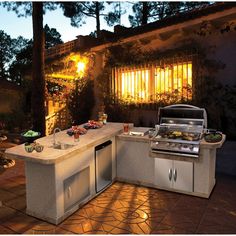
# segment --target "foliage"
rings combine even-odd
[[[90,118],[92,113],[92,110],[95,104],[94,91],[94,81],[89,79],[83,78],[78,81],[77,82],[75,89],[70,93],[69,99],[68,106],[72,119],[73,123],[80,124],[87,122]]]
[[[24,102],[22,98],[20,96],[18,103],[14,109],[9,113],[0,113],[0,122],[1,120],[0,128],[10,131],[15,131],[13,130],[18,129],[21,131],[25,129],[27,129],[31,127],[31,119],[29,113],[26,113],[24,110]]]
[[[8,72],[9,66],[16,58],[16,54],[24,47],[27,42],[27,40],[22,37],[18,37],[17,39],[13,39],[7,34],[4,31],[0,30],[0,79],[9,79],[9,74]]]
[[[0,69],[1,78],[7,79],[17,84],[21,84],[24,76],[30,69],[32,65],[32,63],[33,39],[29,40],[25,39],[21,36],[15,39],[13,39],[8,35],[2,31],[0,31],[0,63],[1,66]],[[61,36],[57,31],[57,30],[53,28],[49,28],[46,24],[44,28],[45,34],[45,48],[51,47],[56,45],[62,43]],[[1,53],[3,51],[4,49],[4,53]]]
[[[134,15],[129,15],[129,20],[132,27],[143,25],[156,20],[160,20],[168,17],[177,15],[182,12],[188,11],[210,4],[210,2],[185,2],[163,1],[159,1],[143,2],[139,1],[141,2],[136,2],[134,3],[132,8]]]
[[[62,44],[64,42],[61,39],[61,34],[54,28],[50,28],[47,24],[44,26],[45,38],[45,49],[47,49],[54,46],[58,44]]]
[[[45,44],[44,46],[43,29],[43,14],[45,9],[54,10],[55,8],[55,4],[50,2],[46,3],[40,2],[2,2],[3,6],[7,8],[8,11],[13,11],[19,16],[28,16],[32,15],[33,23],[33,47],[32,68],[32,72],[33,77],[32,84],[32,118],[34,129],[38,131],[43,135],[45,135],[45,108],[44,104],[45,100],[45,86],[44,63],[44,50]]]
[[[96,29],[97,37],[101,36],[100,35],[100,17],[102,16],[109,26],[113,25],[119,21],[121,12],[117,6],[118,3],[114,2],[110,2],[109,4],[113,6],[113,8],[110,12],[105,12],[105,10],[107,5],[103,2],[96,1],[94,2],[90,1],[92,2],[61,2],[60,5],[62,8],[65,16],[70,18],[72,26],[79,27],[83,24],[86,23],[86,19],[87,17],[91,17],[96,19]]]
[[[17,2],[9,1],[4,1],[0,3],[0,5],[1,5],[7,9],[8,11],[12,11],[15,12],[18,17],[25,17],[32,16],[32,2],[28,1],[15,1]],[[47,12],[45,11],[48,10],[54,10],[57,8],[57,4],[54,2],[44,2],[43,7],[43,13]]]
[[[106,64],[103,73],[96,79],[99,81],[100,87],[103,91],[102,96],[104,102],[106,114],[109,114],[109,119],[113,121],[118,121],[122,122],[126,121],[133,122],[132,112],[139,110],[139,117],[143,118],[141,111],[146,110],[156,110],[160,107],[175,103],[189,103],[206,109],[208,118],[208,127],[220,130],[227,134],[228,139],[236,139],[236,85],[234,86],[223,85],[216,81],[215,77],[218,72],[225,69],[225,65],[221,61],[211,60],[207,58],[207,49],[201,48],[197,43],[193,49],[190,45],[183,45],[183,47],[166,51],[162,53],[156,51],[148,52],[142,52],[140,45],[122,44],[124,45],[112,46],[107,52]],[[195,76],[193,92],[193,100],[189,101],[180,98],[179,90],[172,93],[156,94],[152,102],[148,104],[134,103],[132,97],[127,97],[127,99],[118,100],[116,96],[111,94],[109,89],[106,85],[110,84],[110,74],[111,68],[118,66],[138,65],[140,63],[148,63],[149,61],[164,60],[169,58],[187,55],[190,52],[197,56],[194,60],[195,72]]]

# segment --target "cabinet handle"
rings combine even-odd
[[[68,198],[71,198],[72,194],[71,187],[68,187],[68,191],[67,192]]]
[[[174,169],[174,174],[173,172],[174,178],[175,183],[177,179],[177,171],[178,170]]]
[[[169,169],[169,181],[171,181],[172,177],[172,169]]]

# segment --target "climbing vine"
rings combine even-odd
[[[110,47],[106,53],[106,63],[103,71],[98,78],[102,98],[104,102],[106,112],[109,114],[111,120],[118,121],[128,121],[132,122],[132,112],[135,110],[157,110],[159,107],[175,103],[190,103],[197,106],[206,108],[208,116],[208,127],[221,130],[227,134],[229,138],[236,139],[236,123],[233,121],[236,120],[236,86],[223,85],[216,81],[216,76],[219,71],[224,70],[225,66],[221,61],[211,60],[207,58],[207,49],[201,47],[197,42],[192,42],[188,45],[184,45],[178,48],[169,50],[162,52],[158,50],[152,51],[142,51],[140,45],[130,44],[126,44]],[[188,57],[189,55],[193,55],[193,63],[194,67],[193,80],[193,97],[191,101],[183,100],[178,100],[178,91],[168,93],[160,94],[159,99],[150,104],[144,103],[143,104],[131,103],[127,100],[118,100],[116,96],[112,92],[109,87],[111,83],[111,68],[116,67],[129,66],[158,61],[160,63],[166,63],[173,58],[179,58]]]

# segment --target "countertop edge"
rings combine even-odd
[[[104,137],[104,136],[95,140],[88,144],[73,150],[68,150],[68,153],[62,154],[61,156],[57,156],[53,159],[46,159],[41,158],[26,156],[15,153],[12,153],[12,148],[7,149],[5,153],[5,155],[7,158],[14,159],[19,159],[25,161],[33,162],[36,163],[49,165],[51,164],[55,164],[65,160],[75,155],[87,150],[89,148],[95,147],[95,146],[100,144],[120,134],[123,130],[123,126],[121,127]]]

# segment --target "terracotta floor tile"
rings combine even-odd
[[[132,234],[132,232],[127,230],[118,228],[114,228],[110,233],[111,234]]]
[[[192,234],[196,231],[191,226],[187,225],[181,225],[180,227],[166,224],[162,223],[158,225],[157,226],[151,233],[154,234]]]
[[[90,220],[88,220],[82,223],[83,230],[84,232],[88,232],[93,230],[92,224],[91,224]]]
[[[235,234],[236,230],[236,178],[221,176],[218,177],[216,186],[210,198],[206,199],[195,197],[129,184],[117,182],[115,183],[97,197],[82,207],[63,222],[57,226],[38,220],[23,213],[25,208],[25,180],[22,162],[15,167],[11,171],[0,174],[0,200],[3,199],[3,205],[0,209],[0,233],[11,234],[16,233],[35,234],[37,228],[46,230],[49,227],[56,234],[143,234],[189,234],[200,233],[207,234],[211,233],[216,234]]]
[[[97,231],[101,232],[108,233],[115,227],[113,226],[105,223],[97,222],[99,221],[90,220],[90,222],[92,226],[93,231]]]
[[[13,234],[16,232],[10,229],[0,225],[0,234]]]
[[[55,234],[56,232],[56,226],[45,222],[44,222],[33,226],[32,228],[24,232],[24,234]]]
[[[17,182],[9,181],[5,181],[5,184],[1,185],[1,189],[2,189],[15,194],[18,195],[24,195],[26,193],[25,184],[18,184]]]
[[[144,234],[150,234],[152,230],[156,227],[156,224],[150,224],[150,223],[149,219],[148,221],[142,222],[137,225],[142,229],[142,230]]]
[[[61,228],[76,234],[82,234],[84,233],[82,223],[65,222],[64,222],[61,225],[60,223],[60,228]]]
[[[87,217],[79,216],[77,215],[75,218],[74,213],[73,215],[69,217],[60,224],[60,226],[64,227],[62,226],[66,225],[81,224],[84,222],[85,222],[89,219]]]
[[[2,224],[4,226],[18,233],[23,233],[28,230],[41,223],[42,221],[37,220],[37,219],[26,215],[21,213],[17,213],[13,218],[9,219]]]
[[[197,229],[196,233],[201,234],[234,234],[236,233],[236,229],[235,227],[220,225],[210,225],[206,226],[202,225]]]
[[[133,233],[131,234],[143,234],[143,232],[141,228],[136,224],[132,224],[124,223],[123,222],[119,224],[118,223],[117,228]]]
[[[3,206],[1,207],[0,208],[0,222],[2,223],[8,220],[9,219],[14,218],[17,213],[17,211],[8,207],[4,206]]]
[[[24,195],[22,196],[16,196],[15,198],[8,200],[10,201],[6,200],[4,203],[5,206],[8,206],[17,210],[22,211],[24,212],[26,208],[26,196]]]
[[[69,234],[75,234],[71,232],[66,230],[59,227],[56,227],[54,235],[55,234],[64,234],[62,235]]]
[[[193,229],[193,231],[196,230],[199,224],[200,220],[200,217],[198,221],[193,220],[189,217],[182,214],[178,216],[175,214],[171,214],[173,213],[169,214],[165,217],[164,218],[162,222],[164,224],[174,226],[174,227],[189,228]]]
[[[0,190],[0,201],[2,201],[4,205],[4,203],[7,199],[8,200],[14,199],[18,196],[8,191],[1,189]]]
[[[202,227],[208,226],[212,226],[217,225],[220,227],[226,227],[224,228],[230,227],[235,228],[235,233],[236,231],[236,215],[234,211],[227,212],[222,210],[218,210],[214,211],[210,210],[211,211],[207,210],[206,211],[201,221],[200,226],[204,226]]]

